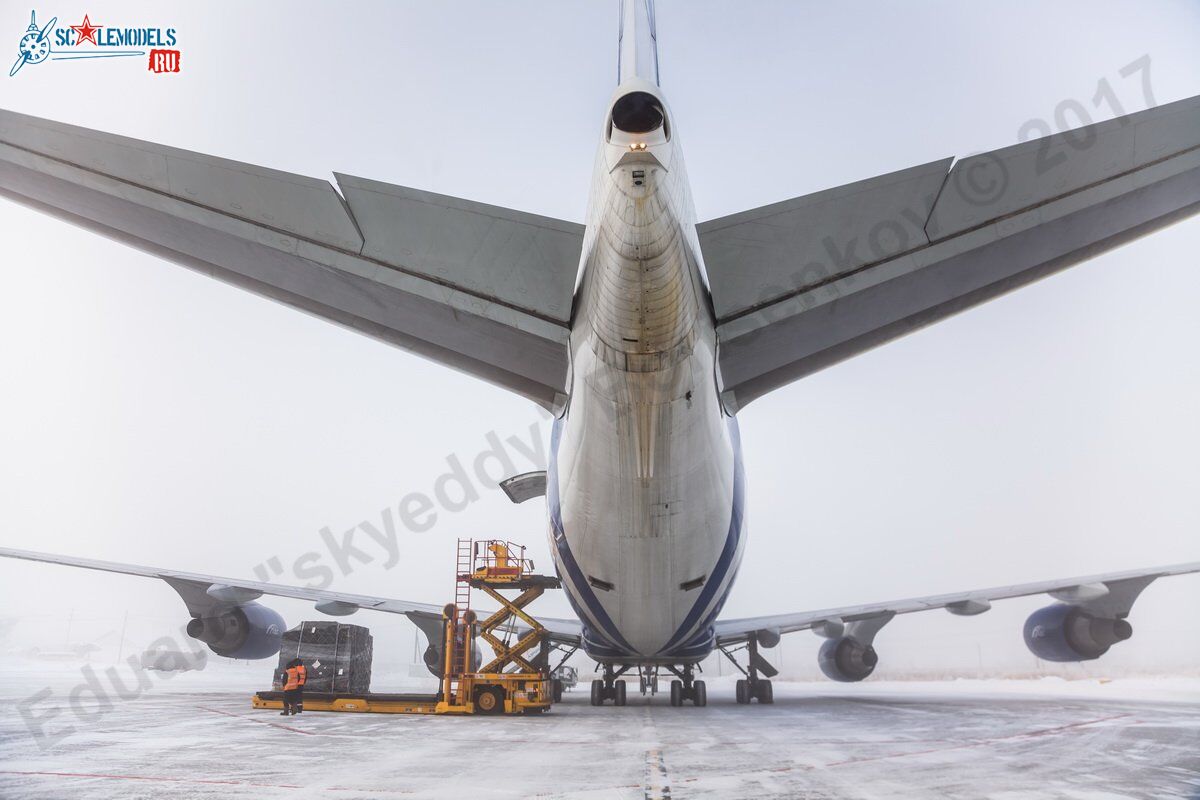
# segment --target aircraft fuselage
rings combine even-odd
[[[552,549],[569,598],[585,626],[584,647],[594,659],[617,663],[690,663],[705,657],[713,648],[711,626],[731,587],[745,541],[744,485],[736,420],[722,409],[715,370],[716,338],[686,171],[666,104],[657,85],[635,78],[620,85],[614,100],[637,94],[645,104],[657,100],[663,119],[654,130],[630,133],[617,126],[610,110],[595,167],[571,338],[570,400],[553,427],[547,496]],[[616,115],[627,128],[648,128],[648,124],[627,113]]]

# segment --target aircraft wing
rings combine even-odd
[[[942,608],[955,615],[970,616],[990,610],[993,601],[1011,598],[1045,594],[1063,602],[1081,606],[1090,613],[1123,619],[1142,590],[1157,578],[1175,575],[1200,572],[1200,561],[1169,566],[1030,583],[869,604],[730,620],[719,620],[714,627],[718,644],[727,645],[746,641],[756,635],[770,642],[776,641],[781,634],[811,629],[828,638],[855,634],[856,630],[866,632],[867,644],[878,630],[896,615]]]
[[[428,635],[432,630],[434,640],[439,636],[443,606],[416,602],[206,575],[128,564],[0,547],[0,557],[37,561],[116,573],[158,578],[170,585],[182,597],[192,617],[205,617],[234,605],[253,601],[265,595],[312,601],[319,612],[335,616],[345,616],[361,609],[405,615]],[[547,628],[553,641],[570,645],[579,643],[582,627],[578,620],[537,618]]]
[[[227,282],[500,385],[550,408],[560,401],[566,380],[568,324],[583,238],[583,225],[346,175],[336,175],[340,193],[328,182],[0,110],[0,195]]]
[[[731,413],[775,388],[1120,245],[1200,210],[1200,96],[961,160],[945,159],[703,223],[697,228],[717,319],[723,399]]]

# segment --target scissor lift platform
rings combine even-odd
[[[561,588],[561,580],[556,577],[544,575],[531,575],[527,574],[516,579],[498,581],[490,577],[478,577],[474,575],[467,581],[473,588],[506,588],[519,589],[523,591],[534,588],[547,589],[554,589]]]
[[[523,610],[547,589],[561,587],[559,578],[533,574],[533,562],[524,556],[525,548],[509,542],[460,540],[456,586],[456,604],[446,607],[446,644],[447,662],[438,713],[535,713],[548,711],[555,698],[544,649],[534,658],[533,651],[545,643],[545,628]],[[502,607],[480,622],[470,607],[470,592],[473,587],[482,590]],[[467,669],[473,662],[472,649],[476,635],[492,647],[495,657],[476,671]],[[509,643],[519,621],[529,627],[515,642]],[[513,599],[501,594],[507,590],[517,590],[521,593]]]

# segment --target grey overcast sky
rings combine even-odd
[[[749,486],[750,544],[727,615],[765,614],[1200,558],[1200,271],[1200,220],[1193,219],[780,390],[741,413]],[[0,203],[0,537],[4,545],[243,577],[277,555],[289,583],[295,558],[314,551],[332,566],[320,529],[340,535],[417,491],[429,495],[452,455],[470,468],[492,433],[527,441],[549,430],[529,402],[480,382],[4,201]],[[177,3],[74,0],[36,8],[62,24],[176,27],[184,71],[156,76],[132,59],[45,63],[0,80],[0,107],[315,177],[344,173],[581,221],[604,108],[615,82],[616,2]],[[1081,0],[1054,2],[659,2],[661,75],[688,161],[699,219],[707,219],[925,162],[1013,144],[1029,119],[1059,130],[1055,107],[1075,99],[1098,121],[1115,115],[1113,103],[1094,103],[1102,80],[1130,113],[1151,103],[1140,73],[1123,78],[1122,67],[1150,55],[1149,87],[1157,104],[1200,94],[1200,2]],[[402,533],[396,566],[359,531],[355,541],[376,559],[334,579],[334,588],[439,603],[450,597],[454,539],[498,535],[522,541],[548,567],[543,507],[514,505],[473,479],[479,498],[458,513],[441,506],[431,530]],[[0,616],[22,616],[18,640],[53,643],[67,614],[118,622],[127,610],[150,629],[182,624],[187,614],[172,590],[157,582],[4,560],[0,565]],[[935,613],[896,620],[879,638],[883,669],[976,665],[979,652],[1015,667],[1034,667],[1020,645],[1020,622],[1040,601],[1022,599],[972,621]],[[1139,635],[1110,654],[1113,666],[1195,668],[1200,662],[1200,577],[1164,580],[1147,591],[1131,617]],[[0,0],[0,41],[14,45],[28,23],[29,4]],[[819,642],[807,632],[788,644],[787,657],[810,664]],[[276,602],[291,624],[314,613],[302,603]],[[393,631],[408,623],[362,616],[354,621]],[[533,467],[511,444],[505,448],[520,471]],[[565,601],[553,597],[541,608],[565,614]]]

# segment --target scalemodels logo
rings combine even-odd
[[[127,27],[93,24],[88,13],[78,25],[57,26],[57,17],[52,18],[43,26],[39,26],[35,12],[31,12],[30,23],[18,46],[18,56],[8,75],[13,78],[27,64],[39,64],[49,61],[66,61],[101,58],[139,57],[148,56],[148,70],[155,73],[179,73],[181,65],[180,50],[172,49],[178,42],[175,28],[141,27]]]

